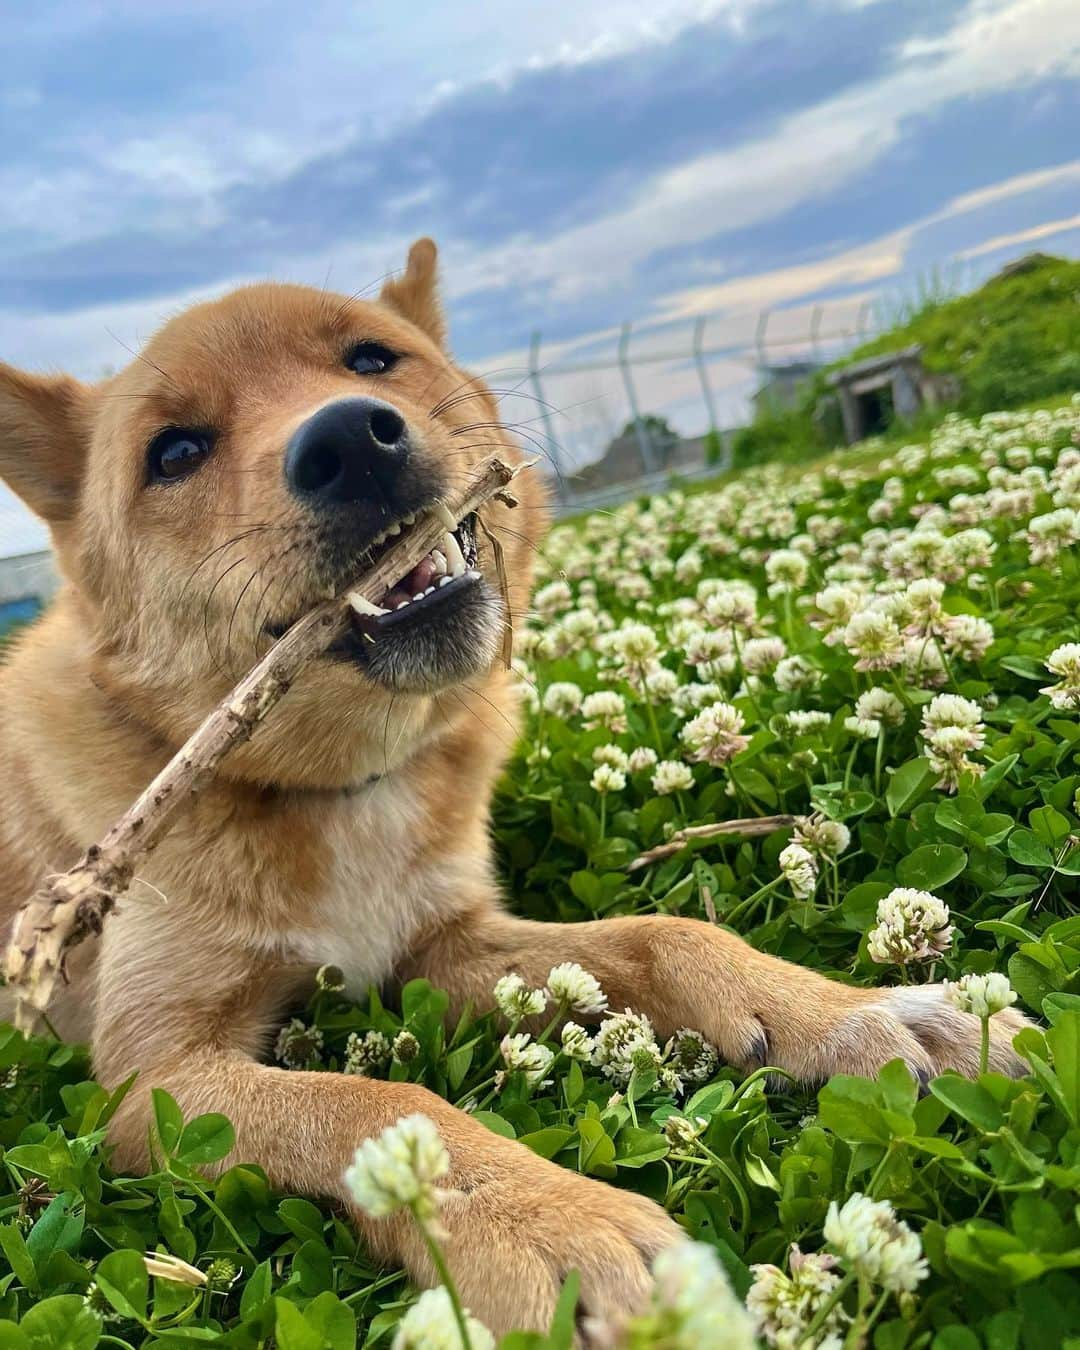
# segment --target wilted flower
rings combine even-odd
[[[1059,677],[1059,683],[1042,688],[1040,692],[1048,697],[1055,708],[1067,711],[1080,710],[1080,642],[1062,644],[1054,649],[1044,663],[1050,673]]]
[[[420,1051],[420,1044],[416,1036],[406,1029],[402,1029],[395,1036],[392,1043],[392,1059],[403,1064],[409,1063],[416,1058]]]
[[[279,1032],[275,1045],[275,1057],[283,1064],[290,1068],[301,1068],[319,1059],[323,1046],[323,1033],[319,1028],[308,1025],[300,1019],[293,1017]]]
[[[683,1083],[704,1082],[714,1075],[719,1065],[719,1054],[715,1047],[706,1040],[699,1031],[689,1028],[683,1028],[675,1033],[664,1047],[664,1057]]]
[[[390,1350],[464,1350],[464,1344],[449,1293],[444,1287],[440,1286],[422,1293],[398,1324]],[[496,1342],[490,1331],[465,1311],[466,1330],[471,1350],[495,1350]]]
[[[812,896],[816,888],[818,876],[818,864],[813,854],[799,843],[789,843],[780,853],[778,861],[781,874],[789,884],[796,899],[804,899]]]
[[[898,1219],[891,1205],[886,1201],[875,1201],[860,1193],[853,1193],[841,1208],[832,1200],[824,1225],[824,1236],[843,1261],[869,1282],[891,1292],[911,1292],[928,1273],[927,1261],[923,1258],[920,1239],[904,1222]]]
[[[516,1021],[543,1013],[547,1005],[547,999],[543,989],[530,989],[518,973],[510,973],[500,978],[496,983],[493,990],[493,997],[500,1012],[510,1021]]]
[[[693,1144],[704,1131],[708,1123],[705,1117],[697,1117],[693,1120],[673,1114],[664,1121],[663,1132],[669,1145],[674,1148],[685,1148]]]
[[[363,1076],[387,1066],[391,1057],[391,1046],[387,1037],[381,1032],[373,1030],[362,1034],[350,1033],[346,1043],[343,1070],[346,1074]]]
[[[326,992],[342,992],[345,988],[345,976],[339,967],[331,965],[324,965],[317,970],[315,980],[317,989]]]
[[[984,975],[971,973],[964,976],[957,982],[945,982],[945,990],[951,1002],[960,1010],[984,1019],[1016,1003],[1017,996],[1005,975],[995,972]]]
[[[418,1113],[403,1117],[376,1137],[364,1140],[356,1151],[352,1165],[345,1171],[345,1181],[356,1203],[372,1217],[381,1218],[408,1207],[423,1221],[436,1220],[440,1198],[436,1183],[450,1171],[450,1159],[438,1130],[430,1118]]]
[[[154,1252],[143,1255],[143,1260],[147,1273],[153,1277],[193,1287],[202,1287],[208,1283],[208,1274],[170,1253]]]
[[[930,892],[909,888],[894,888],[878,902],[875,927],[868,934],[867,951],[872,960],[881,964],[907,964],[913,962],[934,960],[947,950],[952,940],[953,929],[949,922],[949,911],[946,903]]]
[[[567,962],[554,966],[549,973],[547,983],[547,993],[552,1002],[564,1010],[570,1010],[587,1015],[600,1013],[607,1008],[607,998],[595,976],[576,963]]]

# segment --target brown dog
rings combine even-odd
[[[346,1200],[341,1174],[358,1141],[413,1110],[435,1119],[450,1147],[456,1193],[445,1209],[450,1260],[468,1306],[495,1329],[544,1324],[565,1272],[581,1269],[585,1310],[600,1317],[626,1309],[646,1288],[649,1260],[678,1230],[652,1202],[560,1169],[417,1087],[356,1077],[284,1071],[260,1063],[276,1023],[322,962],[341,966],[353,991],[422,974],[462,1002],[488,1003],[496,978],[515,970],[538,986],[554,963],[576,959],[600,979],[613,1007],[646,1011],[661,1035],[692,1025],[740,1067],[772,1063],[807,1081],[841,1071],[869,1074],[899,1055],[919,1074],[978,1065],[979,1021],[949,1007],[937,986],[890,990],[852,989],[759,953],[722,929],[680,918],[646,917],[557,926],[514,919],[500,905],[488,832],[489,799],[514,709],[513,690],[498,659],[503,617],[487,544],[464,521],[440,558],[432,554],[388,598],[389,615],[372,621],[305,674],[251,745],[240,750],[153,856],[99,943],[81,948],[54,1017],[63,1034],[91,1039],[98,1075],[109,1084],[141,1071],[112,1129],[120,1167],[138,1167],[145,1155],[150,1087],[167,1086],[188,1114],[220,1109],[237,1127],[237,1156],[261,1162],[277,1187]],[[436,290],[434,245],[421,240],[374,304],[287,285],[254,285],[173,318],[125,371],[95,387],[0,367],[0,474],[50,526],[65,587],[0,670],[0,919],[6,920],[48,870],[66,866],[116,818],[276,633],[360,574],[383,533],[465,480],[471,466],[495,448],[516,457],[489,393],[449,358]],[[528,603],[531,547],[545,516],[536,476],[523,476],[523,506],[503,542],[514,608]],[[373,1248],[426,1283],[433,1271],[409,1223],[356,1219]],[[1014,1070],[1011,1037],[1024,1020],[1010,1011],[994,1020],[993,1064]],[[484,508],[497,532],[507,508]]]

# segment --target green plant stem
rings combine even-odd
[[[412,1207],[413,1213],[440,1281],[447,1291],[461,1338],[463,1350],[472,1350],[465,1314],[457,1288],[445,1259],[441,1246],[427,1224]]]
[[[257,1265],[257,1259],[250,1248],[240,1235],[232,1223],[217,1204],[203,1188],[189,1178],[178,1176],[169,1169],[169,1175],[192,1189],[219,1221],[237,1244],[238,1249],[242,1251],[247,1258]]]
[[[979,1069],[980,1075],[988,1071],[990,1036],[990,1021],[989,1016],[984,1016],[979,1019],[981,1024],[980,1047],[980,1065]]]
[[[856,1281],[857,1277],[855,1271],[849,1271],[843,1277],[820,1307],[803,1334],[805,1344],[813,1344],[813,1339],[825,1324],[833,1310]]]

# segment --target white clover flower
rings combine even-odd
[[[1052,651],[1045,664],[1050,673],[1059,677],[1058,683],[1042,688],[1040,692],[1048,697],[1055,708],[1066,711],[1080,710],[1080,643],[1061,644]]]
[[[968,758],[970,752],[980,749],[986,740],[981,707],[972,701],[955,694],[939,694],[923,709],[921,734],[926,742],[924,752],[934,772],[939,775],[936,787],[955,792],[963,774],[982,775],[985,767]]]
[[[861,1193],[855,1193],[840,1207],[832,1200],[824,1225],[824,1236],[843,1261],[869,1282],[893,1293],[910,1292],[928,1275],[928,1265],[922,1254],[920,1238],[904,1222],[898,1219],[891,1205],[886,1201],[875,1202]]]
[[[876,686],[858,696],[855,705],[855,716],[863,720],[877,721],[885,726],[896,727],[903,723],[905,714],[903,703],[894,693],[880,686]]]
[[[978,662],[984,657],[994,640],[994,630],[988,621],[980,617],[965,614],[950,617],[946,624],[943,639],[944,645],[949,653],[969,662]]]
[[[542,618],[550,618],[572,606],[573,594],[569,584],[561,580],[555,580],[535,591],[532,602],[532,608]]]
[[[816,688],[821,679],[821,671],[805,658],[798,655],[783,658],[778,662],[773,672],[773,678],[778,690],[787,693]]]
[[[793,733],[798,736],[813,734],[824,730],[830,725],[831,719],[828,713],[814,710],[801,710],[797,709],[786,713],[786,722]]]
[[[544,711],[557,717],[566,718],[576,714],[582,706],[583,694],[580,686],[571,682],[553,682],[544,693],[542,704]]]
[[[496,983],[493,990],[493,996],[498,1009],[508,1020],[515,1021],[543,1013],[547,1005],[547,999],[543,989],[530,989],[518,973],[510,973],[500,978]]]
[[[612,691],[599,691],[588,695],[583,700],[580,711],[585,720],[584,727],[590,730],[600,726],[613,733],[626,732],[627,724],[624,697]]]
[[[549,973],[546,988],[550,1000],[564,1010],[570,1010],[587,1015],[600,1013],[608,1007],[608,1001],[597,978],[574,961],[557,964]]]
[[[864,602],[862,593],[854,586],[833,584],[818,593],[815,599],[816,610],[809,615],[809,621],[812,626],[822,632],[826,645],[835,645],[843,639],[844,630]]]
[[[942,657],[936,642],[929,638],[909,636],[904,639],[903,668],[904,674],[908,682],[915,683],[924,688],[936,688],[945,683],[948,677]]]
[[[858,715],[845,717],[843,725],[846,731],[857,739],[874,740],[879,736],[882,730],[882,725],[880,721],[874,718],[859,717]]]
[[[719,1052],[700,1032],[690,1028],[682,1028],[671,1037],[664,1048],[664,1057],[683,1083],[705,1082],[715,1074],[719,1066]]]
[[[903,638],[895,621],[887,615],[875,609],[864,609],[855,614],[844,629],[843,642],[848,651],[857,658],[855,668],[861,671],[884,670],[900,664],[903,658],[904,648]]]
[[[708,1123],[707,1119],[699,1116],[692,1120],[685,1117],[673,1114],[664,1121],[663,1132],[668,1143],[673,1148],[685,1148],[693,1145],[704,1131]]]
[[[275,1043],[275,1056],[279,1062],[290,1068],[302,1068],[320,1057],[324,1042],[323,1033],[318,1027],[310,1026],[301,1019],[294,1017],[281,1029]]]
[[[613,768],[625,773],[629,766],[629,757],[618,745],[611,743],[594,748],[592,755],[594,763],[608,765]]]
[[[742,648],[743,669],[748,675],[765,675],[774,669],[786,654],[786,647],[782,639],[775,637],[749,639]]]
[[[422,1220],[430,1221],[436,1218],[441,1196],[435,1184],[450,1170],[450,1158],[433,1120],[419,1113],[403,1117],[376,1137],[364,1140],[356,1150],[353,1163],[346,1171],[344,1179],[356,1203],[372,1217],[381,1218],[408,1207]]]
[[[1005,975],[995,972],[986,975],[968,974],[955,982],[945,981],[945,991],[951,1002],[959,1009],[984,1019],[1016,1003],[1017,996]]]
[[[601,764],[595,770],[591,779],[591,786],[598,794],[603,795],[624,790],[626,786],[626,777],[622,771],[607,764]]]
[[[902,596],[907,617],[905,631],[910,634],[925,637],[939,636],[945,632],[949,616],[945,612],[941,603],[945,588],[938,578],[924,577],[911,582]]]
[[[693,760],[721,766],[749,744],[749,737],[740,734],[744,723],[743,715],[730,704],[720,700],[704,709],[681,729],[681,739],[687,747]]]
[[[647,672],[644,679],[645,690],[651,698],[666,701],[670,700],[680,687],[678,676],[671,670],[662,666],[657,666]]]
[[[649,746],[638,746],[629,754],[628,765],[629,771],[634,774],[644,772],[655,766],[658,761],[658,753]]]
[[[816,858],[808,849],[797,843],[789,843],[780,853],[778,863],[782,875],[789,885],[796,899],[806,899],[813,895],[816,888],[818,877],[818,866]]]
[[[657,766],[651,780],[652,789],[659,795],[667,795],[692,788],[694,784],[693,773],[689,766],[679,761],[661,761]]]
[[[735,1294],[714,1250],[702,1243],[681,1241],[659,1253],[653,1264],[654,1287],[650,1310],[630,1322],[625,1344],[633,1350],[662,1346],[667,1350],[755,1350],[755,1335],[750,1317]]]
[[[388,1065],[391,1058],[391,1044],[387,1037],[379,1031],[373,1030],[361,1035],[355,1032],[350,1034],[346,1043],[343,1070],[344,1074],[365,1076]]]
[[[797,819],[791,842],[802,846],[824,858],[833,859],[845,852],[850,843],[850,830],[841,822],[831,820],[819,814],[809,817],[802,817]]]
[[[1069,549],[1080,540],[1080,512],[1066,507],[1062,507],[1043,515],[1036,516],[1029,520],[1027,530],[1023,537],[1028,541],[1030,561],[1034,565],[1043,564],[1053,561],[1062,550]]]
[[[500,1052],[504,1063],[508,1071],[522,1071],[531,1087],[542,1084],[554,1060],[554,1052],[547,1046],[535,1041],[525,1032],[504,1036],[500,1043]]]
[[[635,1067],[660,1069],[663,1057],[650,1021],[645,1015],[626,1009],[622,1014],[616,1013],[602,1021],[595,1037],[592,1063],[601,1069],[605,1076],[620,1085],[628,1083]]]
[[[645,666],[656,658],[660,650],[656,632],[651,626],[639,623],[632,623],[614,631],[610,636],[611,645],[626,665]]]
[[[779,549],[769,555],[765,562],[765,574],[769,583],[768,594],[773,597],[796,592],[804,588],[808,575],[808,560],[802,552],[792,549]]]
[[[918,961],[931,961],[942,955],[949,948],[953,933],[947,903],[929,892],[910,888],[895,888],[878,902],[875,925],[868,934],[867,950],[872,960],[880,964],[907,964]]]
[[[398,1324],[390,1350],[464,1350],[464,1345],[449,1293],[443,1286],[424,1291]],[[492,1333],[465,1310],[466,1331],[471,1350],[495,1350],[496,1342]]]
[[[561,1047],[563,1052],[568,1058],[591,1064],[594,1052],[594,1041],[585,1028],[573,1021],[566,1021],[561,1030]]]
[[[806,1332],[839,1283],[841,1278],[836,1272],[836,1259],[828,1253],[803,1254],[797,1245],[792,1245],[789,1256],[790,1277],[774,1265],[751,1265],[754,1282],[747,1294],[746,1306],[758,1333],[768,1346],[781,1350],[810,1350]],[[826,1317],[813,1342],[814,1347],[839,1347],[851,1319],[839,1301]]]

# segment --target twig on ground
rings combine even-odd
[[[69,871],[48,878],[16,915],[3,973],[17,995],[17,1022],[27,1030],[46,1009],[58,979],[63,978],[66,953],[90,935],[100,933],[104,921],[132,880],[135,867],[167,833],[179,811],[214,773],[221,761],[234,749],[248,740],[308,663],[323,653],[344,629],[351,609],[347,592],[318,606],[292,626],[205,720],[118,821]],[[440,512],[427,514],[348,591],[374,603],[439,543],[446,531],[446,511],[459,521],[495,497],[512,507],[517,502],[506,489],[519,470],[494,455],[481,464],[469,485]]]
[[[691,841],[727,835],[754,837],[768,834],[780,829],[793,827],[797,818],[793,815],[776,815],[760,817],[745,818],[686,827],[672,835],[671,839],[639,855],[628,866],[628,871],[635,871],[676,854]]]

